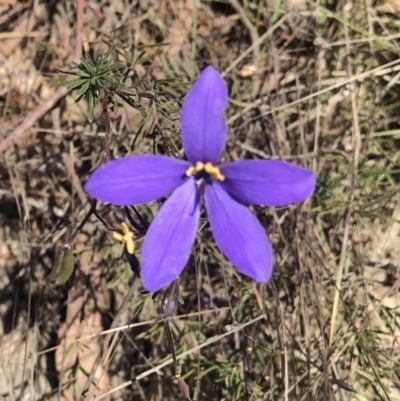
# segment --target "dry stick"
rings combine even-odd
[[[283,323],[284,319],[283,314],[279,300],[278,290],[274,282],[272,280],[271,283],[272,289],[277,302],[275,313],[275,322],[277,337],[277,341],[281,357],[281,368],[283,372],[284,388],[284,400],[288,401],[289,387],[289,379],[288,360],[285,331],[284,330]],[[282,338],[280,331],[280,325],[282,325]]]
[[[107,89],[104,90],[104,95],[102,103],[102,111],[105,124],[105,138],[103,144],[103,150],[101,158],[100,163],[101,164],[110,160],[110,137],[111,135],[110,120],[108,108],[108,97],[109,93]]]
[[[355,195],[356,183],[358,172],[359,157],[361,145],[361,136],[360,132],[356,94],[357,89],[353,81],[350,85],[351,100],[353,119],[353,133],[352,137],[353,147],[353,164],[350,187],[350,192],[348,204],[342,243],[339,262],[335,288],[335,295],[332,310],[328,349],[331,349],[336,329],[336,324],[340,294],[344,268],[347,258],[347,247],[351,229],[351,224]],[[352,62],[348,61],[348,74],[351,78],[353,74],[352,69]],[[345,25],[345,34],[348,39],[348,29]],[[346,51],[350,54],[349,44]]]
[[[65,87],[59,87],[51,97],[36,109],[31,112],[23,122],[7,139],[11,137],[13,138],[9,145],[10,146],[12,142],[17,140],[27,128],[30,128],[33,124],[56,104],[56,102],[66,95],[70,91]],[[75,241],[76,237],[83,228],[89,218],[95,209],[96,201],[93,201],[89,211],[78,228],[75,234],[69,240],[71,244]],[[82,49],[82,37],[77,34],[82,31],[84,27],[76,26],[75,49],[74,57],[80,58],[81,54],[81,51],[77,53],[78,44]],[[59,377],[59,382],[63,384],[64,378],[64,362],[66,342],[64,344],[63,360]],[[62,387],[60,384],[58,391],[58,397],[61,399]],[[68,290],[68,306],[71,294]],[[79,22],[83,25],[83,18],[81,18]],[[31,125],[24,126],[28,121]],[[83,2],[83,0],[77,0],[77,2]],[[0,154],[1,152],[1,143],[0,145]]]
[[[141,223],[143,227],[147,229],[148,228],[148,224],[143,218],[140,213],[139,213],[135,207],[136,206],[131,206],[131,208],[134,212],[138,218]]]
[[[348,239],[350,234],[351,219],[353,211],[353,206],[355,197],[356,181],[358,172],[359,158],[361,146],[361,138],[358,114],[356,88],[353,81],[350,88],[351,92],[351,99],[353,118],[353,134],[352,138],[353,142],[353,165],[350,188],[350,195],[346,218],[339,263],[338,273],[335,288],[335,295],[331,319],[331,325],[329,343],[329,350],[331,347],[336,327],[336,318],[338,311],[338,304],[341,297],[340,292],[342,281],[344,267],[346,260],[346,255]],[[353,76],[352,69],[352,60],[349,59],[348,66],[348,74],[351,78]],[[382,389],[387,399],[391,400],[385,388],[379,380]],[[348,29],[347,25],[344,25],[346,39],[348,39]],[[351,54],[350,46],[347,42],[346,49],[348,54]]]
[[[97,202],[96,200],[92,200],[89,211],[88,212],[81,222],[78,227],[68,240],[64,243],[69,245],[71,247],[82,230],[84,226],[92,215],[92,214],[96,214],[96,206]]]
[[[94,370],[92,367],[92,372],[95,372],[99,363],[101,363],[103,367],[105,372],[112,357],[119,336],[117,331],[113,331],[119,323],[120,318],[125,311],[128,304],[137,290],[137,280],[135,280],[129,289],[119,309],[103,342],[104,346],[102,353],[100,351],[94,365]],[[89,388],[91,380],[87,380],[85,386],[86,392]],[[127,332],[127,331],[124,332],[119,342],[120,343],[123,339]],[[84,399],[85,392],[83,390],[81,399]],[[103,372],[100,378],[98,378],[98,383],[103,375]],[[112,335],[114,337],[110,343]]]
[[[83,26],[84,4],[84,0],[76,0],[76,27],[75,46],[74,57],[78,59],[79,60],[82,56],[82,46]]]
[[[222,339],[264,318],[264,315],[261,315],[248,322],[234,328],[228,332],[218,336],[214,337],[195,347],[176,356],[176,361],[188,355]],[[169,364],[173,363],[173,359],[170,358],[154,368],[150,369],[131,380],[128,381],[93,399],[92,401],[99,401],[104,398],[133,384],[134,381],[139,381],[153,373],[157,372]]]
[[[175,347],[173,339],[172,333],[169,322],[169,318],[168,318],[164,320],[164,324],[166,329],[167,335],[170,345],[173,362],[174,370],[174,374],[176,378],[178,381],[178,386],[182,396],[186,398],[187,400],[191,401],[190,395],[190,391],[188,386],[181,376],[181,368],[177,363]]]
[[[369,107],[368,116],[369,114],[368,128],[364,140],[361,151],[361,159],[359,168],[362,172],[364,164],[366,161],[367,152],[370,139],[372,132],[374,132],[375,128],[374,118],[376,109],[376,103],[381,99],[382,99],[386,90],[385,90],[380,94],[378,100],[376,91],[377,87],[376,81],[374,78],[372,81],[370,106]],[[372,54],[371,63],[374,63],[374,60],[377,60],[375,51],[374,40],[372,39],[375,34],[374,31],[374,20],[371,2],[367,1],[366,4],[367,15],[368,25],[368,30],[371,35],[369,39],[370,54]],[[391,80],[386,88],[388,90],[390,83],[397,81],[400,73],[398,73]]]
[[[105,335],[110,333],[114,333],[146,325],[154,324],[154,319],[145,321],[139,322],[117,327],[112,329],[108,329],[103,331],[99,333],[87,335],[83,337],[74,340],[70,343],[71,345],[81,341],[87,340]],[[191,317],[211,314],[215,314],[215,309],[209,309],[211,310],[206,310],[198,312],[193,312],[188,314],[180,315],[176,316],[176,318],[182,319]],[[42,355],[54,351],[60,347],[59,345],[44,350],[39,352],[38,351],[38,355]],[[229,309],[229,307],[221,307],[220,310],[225,311]]]
[[[261,43],[259,40],[259,36],[255,28],[247,16],[242,6],[238,0],[230,0],[231,5],[236,10],[240,17],[243,23],[248,30],[251,38],[252,45],[256,44],[253,49],[253,65],[256,69],[258,67],[260,58],[260,50],[259,48]],[[253,80],[252,89],[252,96],[255,97],[260,88],[260,77],[256,76]]]
[[[141,233],[144,231],[145,227],[141,227],[132,217],[127,206],[124,206],[125,214],[128,220],[133,227],[140,233]]]
[[[321,150],[319,147],[319,139],[321,132],[321,114],[322,106],[321,99],[317,97],[316,102],[316,108],[315,129],[313,149],[313,152],[318,154]],[[317,73],[317,91],[320,91],[322,87],[322,78],[324,66],[324,61],[327,50],[321,47],[318,52]],[[322,365],[325,371],[327,367],[327,354],[329,349],[326,346],[326,340],[325,335],[321,336],[324,350],[322,360]],[[312,162],[312,168],[315,173],[317,172],[317,167],[319,160],[315,157]],[[318,320],[321,321],[322,317],[320,311],[320,307],[317,301]],[[313,278],[313,284],[315,287],[315,282]]]
[[[111,232],[111,233],[115,231],[114,227],[111,227],[102,217],[98,212],[96,209],[93,212],[93,213],[97,219],[101,222],[107,231]]]
[[[259,59],[259,46],[261,42],[259,41],[259,37],[257,31],[254,27],[250,20],[248,18],[242,6],[239,2],[238,0],[230,0],[230,2],[232,6],[237,12],[240,16],[244,25],[245,25],[249,32],[251,37],[252,44],[254,45],[253,54],[253,62],[255,66],[257,66]]]
[[[81,179],[77,175],[74,164],[75,164],[74,149],[73,141],[69,141],[69,154],[65,153],[62,153],[62,159],[68,171],[69,176],[72,187],[76,192],[83,206],[87,204],[87,196],[82,187]]]
[[[114,345],[117,340],[117,336],[114,337],[113,342],[110,346],[108,345],[111,334],[106,336],[105,343],[106,345],[104,349],[98,353],[97,357],[83,388],[81,399],[84,397],[89,389],[93,376],[99,365],[101,362],[105,372]],[[105,124],[105,136],[103,144],[103,149],[100,160],[100,165],[109,161],[110,161],[110,147],[111,127],[108,106],[108,100],[109,92],[106,88],[104,91],[104,96],[102,102],[102,111]],[[123,306],[127,304],[134,292],[134,286],[132,285],[125,299],[125,303]],[[117,319],[124,310],[120,309],[115,319],[113,320],[112,327],[117,325]],[[102,219],[99,220],[104,224]],[[98,215],[96,212],[96,218]]]
[[[46,114],[53,106],[70,91],[64,87],[59,87],[53,95],[38,106],[25,117],[21,124],[18,125],[4,140],[0,142],[0,154],[5,152],[13,143],[19,140],[23,133],[34,125],[36,121]],[[74,56],[76,59],[80,59],[82,55],[82,43],[83,21],[83,16],[84,0],[76,0],[77,16],[75,46]]]
[[[14,142],[18,141],[24,132],[28,129],[32,127],[35,122],[39,119],[49,110],[54,107],[57,102],[68,93],[68,88],[58,88],[52,96],[42,103],[26,116],[20,124],[9,134],[0,143],[0,154],[5,152]],[[31,294],[29,294],[29,306],[31,301]]]
[[[247,335],[247,344],[246,346],[244,360],[247,371],[250,373],[253,371],[253,360],[252,356],[253,354],[253,346],[256,329],[258,326],[258,322],[256,322],[250,329]]]
[[[290,330],[286,323],[284,323],[284,325],[290,336],[292,341],[294,342],[300,352],[305,358],[309,364],[310,364],[316,369],[323,375],[326,374],[326,373],[323,368],[313,361],[309,355],[304,351],[303,350],[300,344],[297,340],[296,337]],[[330,382],[333,384],[337,384],[340,388],[350,392],[356,392],[356,390],[351,386],[345,382],[340,379],[337,379],[337,375],[335,376],[329,377]],[[333,373],[336,374],[336,372]]]
[[[386,35],[384,36],[375,34],[372,30],[368,29],[370,30],[370,36],[366,37],[361,37],[357,39],[353,39],[348,41],[344,40],[341,40],[333,42],[325,42],[321,44],[321,47],[328,49],[330,49],[333,47],[346,45],[347,43],[352,44],[358,44],[366,42],[370,42],[374,40],[373,36],[377,38],[379,40],[386,40],[388,41],[398,39],[400,38],[400,34],[399,33],[390,35]],[[372,22],[369,19],[368,23]],[[368,3],[366,7],[370,6]],[[370,29],[370,24],[369,27]]]
[[[161,137],[164,144],[165,149],[165,153],[168,157],[172,155],[170,143],[168,143],[168,142],[164,135],[164,131],[159,121],[159,117],[155,101],[152,102],[152,107],[154,118],[155,127],[156,127]]]
[[[288,18],[289,13],[284,15],[281,19],[270,28],[249,47],[232,63],[223,71],[221,75],[224,76],[234,69],[242,60],[256,48],[279,27],[285,23]]]
[[[356,95],[356,87],[353,81],[350,86],[351,100],[353,119],[353,133],[352,137],[353,147],[353,165],[350,188],[350,193],[346,216],[341,249],[336,283],[335,296],[332,310],[330,334],[329,337],[329,349],[331,348],[336,327],[336,319],[338,311],[338,305],[340,297],[340,293],[344,268],[346,260],[347,246],[350,233],[351,220],[353,212],[353,207],[355,196],[356,182],[358,171],[359,157],[361,145],[361,138],[358,114]],[[348,73],[349,77],[353,77],[352,67],[352,63],[348,61]],[[348,38],[348,28],[345,26],[346,37]],[[347,47],[347,51],[350,55],[350,49],[348,44]]]
[[[68,93],[68,88],[62,87],[57,89],[55,93],[27,115],[24,119],[4,140],[0,142],[0,154],[5,152],[14,142],[18,141],[24,132],[28,129],[33,126],[33,124],[52,108],[53,108],[56,103]]]
[[[380,385],[388,400],[390,400],[390,398],[382,384],[380,377],[368,353],[368,349],[366,348],[362,339],[359,333],[358,329],[344,300],[339,291],[339,296],[341,300],[345,310],[349,318],[350,323],[354,331],[354,333],[362,349],[363,354],[367,360],[374,374],[375,378]],[[310,251],[318,261],[330,278],[333,278],[331,274],[331,269],[326,265],[325,258],[324,259],[316,252],[314,248],[309,242],[305,241],[305,243]],[[332,347],[330,351],[332,354]],[[337,359],[336,355],[334,359]]]
[[[318,154],[319,148],[319,137],[321,129],[321,115],[322,105],[320,99],[317,99],[316,106],[315,132],[314,137],[314,141],[313,152]],[[322,84],[322,75],[324,60],[326,54],[326,50],[321,47],[318,52],[317,72],[318,76],[317,81],[317,91],[321,90]],[[314,158],[312,168],[315,173],[317,165],[317,160]]]
[[[251,146],[246,144],[239,141],[234,142],[242,149],[261,157],[265,159],[278,160],[288,160],[299,159],[312,158],[316,158],[323,155],[330,154],[340,155],[347,160],[350,160],[349,156],[344,151],[338,150],[330,150],[321,148],[316,152],[311,152],[300,154],[295,155],[291,155],[273,156]]]
[[[167,335],[168,340],[170,344],[173,363],[174,374],[176,375],[180,374],[176,357],[176,353],[174,343],[172,334],[169,322],[169,318],[168,318],[164,320],[164,323]]]
[[[362,80],[372,75],[383,75],[394,70],[390,68],[400,64],[400,59],[396,59],[388,63],[359,74],[353,75],[349,78],[340,81],[328,87],[306,96],[302,98],[267,111],[260,114],[257,118],[290,108],[308,100],[312,99],[321,95],[348,84],[352,83],[357,80]],[[228,125],[232,123],[249,111],[258,106],[265,101],[263,97],[245,106],[242,111],[238,112],[227,120]],[[231,70],[229,66],[223,74]],[[247,125],[251,120],[251,119],[246,121]],[[400,66],[397,66],[396,70],[400,67]]]
[[[17,183],[19,180],[18,170],[13,171],[7,154],[5,157],[5,163],[10,176],[11,184],[18,212],[19,219],[22,223],[23,229],[24,252],[30,259],[30,251],[28,234],[32,231],[29,222],[30,221],[28,211],[29,210],[26,204],[26,197],[24,192],[22,195],[22,206],[17,193]],[[24,350],[24,359],[22,371],[23,372],[22,381],[25,382],[25,378],[27,362],[27,356],[29,352],[28,347],[28,341],[26,340]],[[15,295],[14,302],[12,324],[13,330],[15,327],[15,318],[17,315],[17,310],[18,290]],[[30,316],[32,301],[32,285],[29,286],[28,309],[28,316]],[[20,397],[22,398],[23,389],[21,385],[21,393]],[[27,340],[29,339],[29,331],[26,335]],[[11,353],[11,349],[8,350],[9,357]]]

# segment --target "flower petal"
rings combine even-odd
[[[85,186],[85,191],[94,198],[104,202],[109,202],[116,205],[131,205],[144,203],[155,200],[169,194],[184,182],[187,178],[184,173],[189,166],[187,162],[169,157],[153,155],[142,155],[138,156],[133,156],[111,161],[99,167],[89,178]]]
[[[226,83],[216,69],[208,66],[200,75],[192,87],[183,104],[181,115],[181,125],[184,149],[187,156],[191,163],[194,164],[199,161],[206,162],[217,163],[225,146],[227,131],[227,125],[223,116],[223,110],[228,106],[228,93]]]
[[[216,242],[225,255],[242,273],[247,275],[259,282],[267,282],[271,277],[273,266],[272,246],[267,237],[263,228],[255,216],[251,213],[247,207],[236,201],[225,192],[220,183],[215,181],[210,184],[206,185],[205,196],[206,206],[212,232]]]
[[[171,196],[162,207],[152,222],[147,232],[144,242],[142,252],[142,276],[144,287],[148,290],[154,292],[169,284],[181,273],[189,258],[196,234],[200,212],[200,205],[197,188],[195,180],[191,178],[181,186],[175,190]]]
[[[244,160],[230,163],[219,166],[221,173],[225,176],[225,180],[221,184],[226,191],[232,196],[240,201],[269,206],[280,206],[303,201],[314,192],[316,179],[313,172],[300,166],[279,160]]]

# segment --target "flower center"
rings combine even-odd
[[[197,162],[194,166],[189,167],[186,171],[186,176],[190,177],[194,175],[196,176],[196,179],[202,178],[206,178],[210,177],[212,178],[220,181],[224,181],[225,177],[221,172],[219,168],[215,166],[210,162],[205,163],[201,162]]]

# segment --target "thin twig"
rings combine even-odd
[[[96,200],[92,200],[90,208],[88,212],[78,227],[68,240],[67,239],[66,244],[72,246],[74,242],[86,223],[89,219],[91,216],[91,215],[95,213],[97,201]]]
[[[33,126],[38,119],[39,119],[51,109],[55,106],[56,103],[68,93],[68,89],[64,87],[60,87],[55,91],[53,95],[38,106],[25,117],[21,124],[18,125],[5,139],[0,142],[0,154],[4,153],[12,144],[18,141],[24,132]]]
[[[51,110],[60,99],[67,95],[69,91],[66,87],[59,87],[50,98],[44,101],[39,105],[25,117],[21,124],[20,124],[0,142],[0,154],[4,153],[12,144],[18,141],[24,132],[30,128],[43,116],[50,110]],[[82,54],[82,42],[83,20],[83,14],[84,0],[77,0],[77,16],[76,27],[75,46],[74,57],[77,59],[81,58]],[[7,127],[4,131],[8,131]]]
[[[147,325],[154,324],[154,318],[149,320],[130,324],[121,326],[114,328],[105,330],[99,333],[88,335],[74,340],[69,344],[71,345],[82,341],[87,340],[109,334],[110,333],[116,333],[122,331]],[[215,314],[215,310],[212,309],[202,311],[190,313],[176,316],[177,319],[183,319],[197,316],[210,315]],[[39,356],[54,351],[61,346],[58,345],[57,346],[51,347],[37,353]],[[230,307],[224,307],[220,308],[221,312],[227,311]]]
[[[254,118],[245,120],[248,125],[252,120],[272,114],[287,109],[334,90],[356,81],[360,81],[368,77],[375,75],[383,75],[395,70],[400,69],[400,59],[397,59],[380,66],[356,75],[353,75],[330,86],[308,95],[301,98],[266,111]],[[255,101],[250,103],[239,112],[234,115],[227,120],[228,125],[230,125],[239,118],[241,117],[251,110],[258,107],[261,104],[265,102],[265,97],[261,97]],[[223,72],[225,74],[231,70],[231,66]]]
[[[261,157],[265,159],[278,160],[288,160],[299,159],[316,158],[323,155],[332,154],[340,155],[348,161],[350,161],[349,155],[345,152],[341,150],[334,150],[320,149],[316,152],[311,152],[295,155],[284,155],[280,156],[270,155],[261,150],[255,148],[247,144],[243,143],[239,141],[234,141],[239,147],[248,152]]]
[[[223,71],[221,75],[224,77],[225,76],[231,71],[257,47],[264,41],[279,27],[285,23],[287,19],[289,14],[285,14],[281,19],[270,28],[250,46],[233,62]]]
[[[357,89],[353,80],[350,85],[352,110],[353,114],[353,133],[352,137],[353,147],[353,164],[350,187],[350,191],[344,229],[337,275],[336,280],[336,285],[334,301],[332,309],[331,322],[329,340],[329,349],[331,348],[336,328],[336,321],[338,310],[338,305],[340,297],[340,293],[344,267],[347,257],[347,247],[351,229],[351,223],[353,212],[357,177],[358,173],[359,158],[361,146],[361,138],[358,114],[357,99]],[[352,66],[353,64],[349,58],[348,67],[348,73],[349,77],[353,77]],[[346,37],[348,40],[348,26],[344,26]],[[350,55],[351,50],[349,45],[347,45],[347,51]]]
[[[246,368],[248,372],[252,372],[253,370],[253,357],[252,359],[253,351],[253,346],[256,329],[258,326],[258,322],[256,322],[250,329],[248,333],[246,334],[247,338],[247,344],[246,346],[244,360]]]
[[[105,136],[103,144],[103,150],[101,158],[100,163],[101,164],[110,160],[110,141],[111,133],[110,120],[108,106],[108,98],[109,92],[105,88],[104,93],[104,95],[102,103],[102,110],[105,126]]]
[[[146,226],[141,226],[133,219],[128,207],[126,205],[124,208],[126,216],[131,225],[141,234],[144,234],[147,228]],[[141,221],[143,221],[141,216],[139,214]],[[135,211],[138,216],[138,213],[135,208]]]
[[[178,366],[177,361],[175,348],[172,334],[169,322],[169,318],[164,321],[164,324],[166,329],[167,337],[169,341],[170,345],[172,358],[173,362],[174,374],[177,375],[181,373],[179,372],[178,371]]]
[[[84,20],[83,22],[84,14],[84,6],[85,8],[84,0],[76,0],[76,25],[75,27],[76,31],[75,40],[75,44],[74,57],[79,60],[82,56],[82,42],[83,30]]]
[[[193,353],[198,350],[203,348],[241,330],[246,327],[264,318],[263,314],[244,324],[234,327],[228,332],[222,334],[218,336],[214,337],[195,347],[176,356],[177,361],[178,360],[184,357]],[[173,363],[173,359],[169,357],[169,359],[165,361],[157,366],[139,375],[132,380],[130,380],[110,390],[95,398],[93,401],[99,401],[109,396],[114,393],[132,385],[135,381],[139,381],[143,379],[153,373],[157,372],[163,368]]]
[[[230,0],[232,7],[236,10],[240,17],[243,23],[249,32],[251,40],[253,47],[252,52],[253,50],[253,65],[257,70],[260,60],[260,47],[261,41],[259,41],[259,36],[257,30],[247,16],[247,14],[238,0]],[[257,93],[260,89],[260,78],[261,77],[257,76],[253,78],[252,87],[252,96],[256,96]]]
[[[138,218],[145,229],[149,228],[148,227],[148,224],[143,218],[136,208],[134,207],[136,206],[131,206],[131,208],[134,212]]]

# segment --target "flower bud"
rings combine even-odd
[[[57,256],[55,263],[49,275],[45,279],[46,285],[50,288],[54,288],[65,284],[72,275],[74,270],[74,264],[73,251],[70,245],[67,243],[63,245],[61,250]]]

